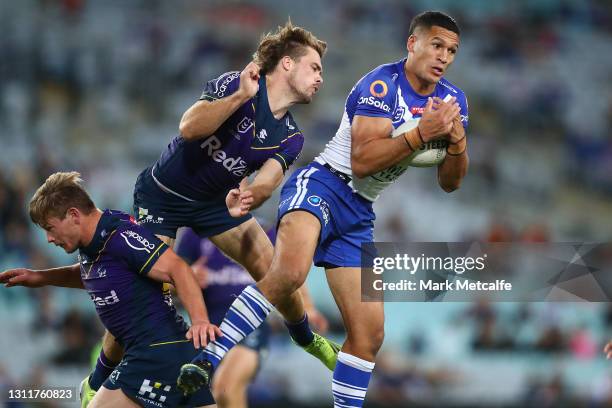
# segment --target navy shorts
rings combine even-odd
[[[195,393],[185,397],[181,391],[177,389],[176,383],[182,365],[191,361],[198,353],[190,340],[179,340],[128,347],[122,360],[104,383],[104,387],[113,390],[120,389],[130,398],[146,408],[197,407],[210,405],[215,403],[212,395],[208,387],[203,387]]]
[[[371,202],[353,192],[352,188],[342,179],[317,162],[313,162],[308,165],[295,171],[282,187],[278,213],[278,221],[287,213],[298,210],[306,211],[318,218],[321,224],[321,231],[317,248],[314,257],[315,266],[328,267],[361,267],[361,243],[373,241],[373,231],[375,216]]]
[[[236,219],[230,215],[225,203],[225,193],[218,196],[213,196],[207,201],[189,201],[161,189],[156,183],[151,174],[152,168],[146,168],[138,177],[135,185],[133,210],[139,224],[144,226],[153,233],[175,238],[177,229],[181,227],[191,227],[199,237],[207,237],[222,233],[243,223],[252,218],[250,214]]]

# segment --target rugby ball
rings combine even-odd
[[[446,155],[446,149],[449,143],[445,140],[434,140],[425,144],[418,150],[400,162],[401,164],[414,167],[431,167],[440,164],[444,159]],[[412,129],[418,125],[419,119],[408,119],[406,121],[393,131],[391,136],[395,138]]]

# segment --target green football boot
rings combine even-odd
[[[96,391],[91,388],[89,384],[89,375],[80,383],[79,392],[79,396],[81,403],[81,408],[86,408],[95,396]]]
[[[336,365],[338,354],[342,346],[316,333],[314,333],[314,340],[308,345],[302,348],[307,352],[315,357],[323,363],[329,370],[333,371]]]

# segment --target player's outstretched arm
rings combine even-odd
[[[280,163],[273,159],[268,159],[264,164],[255,177],[252,183],[241,183],[240,189],[234,189],[229,192],[226,198],[226,204],[230,213],[234,217],[240,217],[245,215],[250,211],[257,208],[270,198],[275,189],[279,186],[283,179],[283,169]]]
[[[417,150],[425,143],[440,138],[447,138],[452,125],[452,118],[459,113],[459,107],[453,98],[447,103],[442,102],[437,104],[437,108],[433,110],[433,99],[430,98],[418,126],[405,133],[400,137],[390,138],[389,136],[393,130],[391,119],[386,118],[355,115],[351,127],[351,163],[353,174],[360,178],[367,177],[396,164]]]
[[[79,263],[72,265],[63,267],[41,270],[34,270],[22,268],[11,269],[0,273],[0,282],[7,287],[20,286],[35,288],[46,286],[55,286],[84,289],[83,284],[81,279]]]
[[[183,115],[179,125],[179,130],[182,137],[187,140],[190,141],[210,136],[241,106],[256,94],[258,90],[259,70],[259,66],[251,61],[240,74],[240,84],[238,90],[232,94],[226,97],[212,101],[208,101],[200,100],[190,107]]]
[[[171,249],[167,249],[159,258],[148,273],[149,277],[155,280],[173,284],[176,290],[178,296],[188,313],[192,324],[186,335],[187,338],[193,340],[195,349],[205,346],[209,341],[214,341],[216,337],[222,335],[220,329],[209,322],[208,315],[203,299],[201,289],[200,289],[189,265],[179,257]]]
[[[449,144],[447,150],[447,154],[444,160],[438,167],[438,182],[440,186],[444,191],[449,193],[459,188],[463,179],[466,175],[469,163],[465,129],[458,114],[453,120],[453,125],[450,133]]]

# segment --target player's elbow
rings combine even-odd
[[[365,162],[357,155],[353,155],[351,159],[351,167],[353,175],[358,178],[363,178],[368,176],[372,174],[371,169],[369,169]]]
[[[197,134],[194,126],[193,121],[189,120],[190,119],[183,118],[179,125],[179,131],[182,138],[188,141],[194,140],[202,136]]]
[[[454,184],[445,184],[441,183],[440,186],[444,192],[445,191],[447,193],[451,193],[460,188],[460,183]]]
[[[260,190],[259,194],[259,198],[257,201],[261,204],[262,204],[270,198],[271,198],[273,192],[275,188],[276,187],[272,185],[268,185],[266,186]]]
[[[441,188],[441,189],[447,193],[450,193],[455,191],[459,189],[461,185],[462,180],[463,179],[458,177],[456,178],[444,178],[440,177],[438,181]]]

